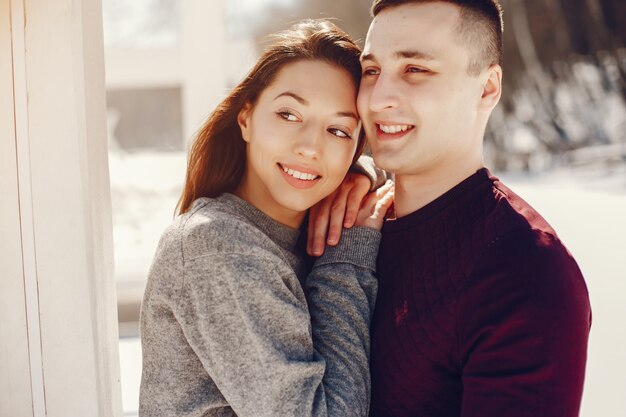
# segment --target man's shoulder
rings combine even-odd
[[[583,295],[587,295],[587,290],[582,273],[575,259],[553,231],[524,225],[510,230],[505,234],[500,235],[488,243],[480,255],[476,258],[470,279],[473,284],[488,285],[494,293],[502,291],[502,295],[515,292],[547,297],[556,302],[566,294],[574,292]]]
[[[546,234],[554,237],[558,240],[557,233],[539,212],[521,197],[499,180],[494,178],[492,190],[495,204],[489,220],[493,222],[495,229],[499,235],[514,233],[536,235]]]
[[[523,278],[541,277],[545,280],[553,281],[561,279],[582,279],[582,275],[573,257],[550,224],[531,205],[496,178],[493,183],[493,192],[495,203],[493,210],[487,215],[486,222],[491,225],[492,234],[485,242],[485,246],[481,254],[476,260],[477,269],[488,268],[496,269],[505,274],[508,270],[511,276],[521,276],[513,271],[526,271]]]

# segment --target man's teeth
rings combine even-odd
[[[288,168],[281,166],[284,172],[285,172],[289,175],[301,180],[314,180],[318,178],[318,176],[312,174],[304,173]]]
[[[385,133],[392,134],[406,131],[413,126],[409,125],[385,125],[379,124],[379,128]]]

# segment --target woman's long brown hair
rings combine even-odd
[[[254,104],[261,93],[273,80],[278,72],[284,65],[300,60],[322,60],[348,71],[358,89],[361,76],[361,68],[359,60],[360,49],[346,33],[328,20],[307,20],[297,23],[288,30],[273,35],[275,42],[264,51],[255,65],[248,74],[215,109],[199,132],[191,148],[187,168],[185,185],[177,207],[179,214],[187,212],[194,200],[200,197],[216,197],[225,192],[234,192],[242,180],[246,163],[246,148],[237,120],[238,114],[246,103]],[[364,144],[364,137],[360,133],[358,147],[353,163],[360,154]]]

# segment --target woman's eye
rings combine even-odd
[[[332,128],[328,129],[328,132],[340,138],[351,139],[351,136],[343,130],[335,128]]]
[[[289,112],[283,111],[279,111],[281,112],[277,112],[278,115],[285,120],[292,122],[296,122],[299,120],[298,117]]]

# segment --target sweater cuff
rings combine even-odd
[[[376,271],[376,262],[382,233],[374,228],[355,226],[349,229],[343,229],[339,243],[335,246],[326,246],[324,254],[316,259],[313,268],[328,264],[341,263],[346,263]]]

